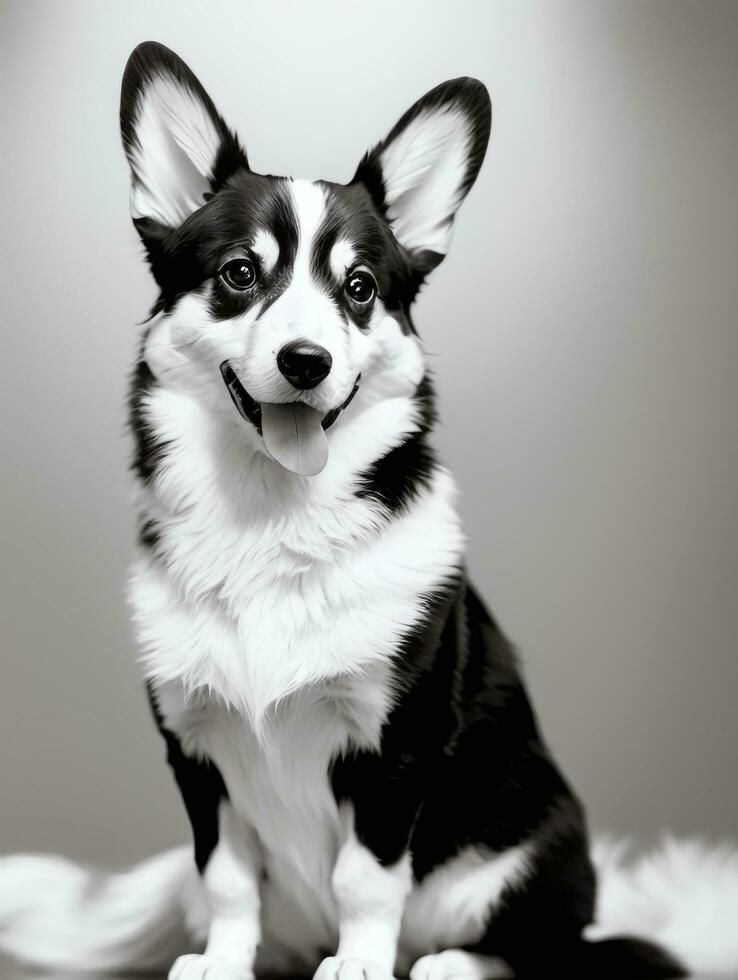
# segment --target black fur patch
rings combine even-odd
[[[410,634],[396,660],[396,681],[404,693],[385,724],[379,753],[360,752],[335,762],[332,777],[336,797],[350,799],[355,807],[357,837],[385,864],[393,864],[409,846],[416,881],[469,845],[487,850],[491,856],[522,843],[534,840],[536,847],[530,879],[537,881],[540,873],[543,889],[556,894],[561,924],[577,935],[593,915],[594,884],[579,805],[551,759],[540,736],[517,667],[514,652],[462,575],[452,588],[430,598],[423,628]],[[513,936],[518,927],[530,944],[530,899],[518,901],[518,892],[510,892],[504,903],[505,936]],[[512,952],[512,946],[500,948],[493,919],[484,949],[499,955]]]
[[[323,182],[327,197],[327,211],[326,218],[316,237],[312,257],[312,272],[316,279],[346,317],[362,328],[367,328],[371,307],[363,309],[352,302],[345,294],[343,281],[337,283],[331,271],[329,260],[332,247],[340,240],[348,240],[356,253],[354,267],[367,266],[377,281],[379,297],[389,313],[395,316],[404,332],[411,331],[410,307],[418,291],[417,276],[408,254],[394,238],[383,216],[378,212],[368,191],[362,184],[340,185]]]
[[[141,518],[139,522],[138,533],[138,542],[140,546],[154,553],[158,551],[161,540],[161,536],[159,528],[155,520],[148,518]]]
[[[144,223],[150,265],[161,294],[152,312],[169,311],[181,296],[201,288],[212,280],[209,305],[211,315],[218,320],[243,315],[256,301],[264,304],[262,311],[277,298],[290,282],[298,235],[287,180],[239,171],[208,203],[188,217],[179,228],[172,230],[141,221],[136,222],[140,232]],[[227,257],[237,251],[245,252],[255,263],[258,276],[256,284],[251,290],[238,291],[227,286],[217,274]],[[278,242],[279,256],[274,269],[268,272],[260,268],[258,258],[250,251],[256,234],[262,228],[270,231]]]
[[[202,760],[186,755],[177,736],[164,726],[163,718],[158,706],[154,687],[149,682],[147,689],[150,703],[157,726],[165,741],[167,749],[167,761],[172,770],[183,800],[193,832],[195,861],[200,872],[204,871],[210,856],[217,845],[219,837],[218,810],[222,799],[228,799],[226,787],[219,771],[209,760]]]
[[[414,807],[406,807],[411,819],[402,832],[412,834],[411,847],[415,877],[420,879],[467,844],[484,845],[496,853],[527,840],[549,821],[552,809],[573,805],[570,792],[542,743],[518,670],[514,652],[462,575],[456,585],[430,598],[423,628],[410,634],[396,660],[396,681],[404,693],[383,729],[380,753],[361,753],[336,764],[333,779],[339,799],[348,794],[357,805],[357,832],[383,863],[392,863],[402,852],[388,843],[386,834],[398,835],[397,821],[372,820],[361,807],[363,798],[384,800],[385,787],[378,793],[369,789],[368,769],[380,780],[390,778],[393,794],[403,782],[415,790]],[[354,767],[361,769],[360,779],[353,776]]]
[[[454,671],[453,619],[449,614],[456,600],[456,586],[452,581],[448,588],[426,598],[427,611],[422,629],[411,631],[397,655],[396,681],[402,694],[384,727],[379,752],[357,751],[334,760],[331,773],[332,787],[337,801],[350,800],[354,805],[356,836],[384,866],[393,865],[411,845],[419,815],[433,778],[434,768],[443,756],[443,747],[453,728],[454,707],[449,697]],[[412,853],[416,877],[422,877],[425,855]]]
[[[356,495],[365,498],[373,498],[382,503],[390,515],[401,513],[414,501],[421,490],[428,486],[436,463],[436,456],[428,438],[436,420],[435,398],[430,378],[427,374],[419,385],[414,398],[421,421],[418,430],[374,463],[358,477]]]
[[[384,867],[393,865],[409,849],[416,882],[469,846],[487,853],[491,859],[518,845],[531,844],[526,873],[502,892],[478,938],[467,948],[506,959],[518,977],[540,978],[554,971],[578,978],[621,976],[608,969],[607,944],[585,944],[581,932],[594,917],[595,883],[582,808],[544,745],[518,669],[515,653],[461,572],[449,587],[428,598],[424,623],[406,638],[394,662],[395,681],[402,694],[383,727],[379,751],[356,751],[334,761],[330,777],[337,801],[350,800],[355,810],[355,834]],[[626,940],[610,949],[624,977],[683,977],[679,965],[657,947]]]
[[[166,454],[167,442],[159,438],[147,419],[144,402],[146,396],[157,383],[146,362],[141,359],[137,363],[131,378],[129,400],[129,427],[133,436],[134,446],[131,468],[145,484],[152,480],[158,464]]]
[[[142,179],[137,170],[138,139],[135,126],[141,95],[154,77],[167,74],[194,94],[210,116],[221,141],[204,203],[175,230],[150,218],[133,219],[161,292],[152,312],[169,311],[180,296],[200,288],[212,278],[211,314],[220,319],[241,315],[258,299],[264,312],[288,285],[297,239],[297,228],[285,179],[253,174],[245,152],[217,112],[198,79],[178,57],[163,45],[148,41],[135,49],[126,67],[122,85],[120,115],[122,137],[135,184]],[[408,253],[395,239],[387,223],[380,154],[421,111],[446,104],[460,107],[471,118],[473,134],[466,173],[460,190],[464,194],[477,175],[489,133],[489,101],[482,84],[470,79],[458,79],[435,88],[402,117],[385,141],[365,156],[349,185],[320,182],[327,195],[327,218],[317,240],[312,261],[313,274],[331,296],[344,317],[365,328],[370,312],[348,300],[341,284],[334,281],[328,266],[329,251],[339,236],[347,238],[357,250],[359,262],[368,266],[377,280],[380,298],[405,331],[413,329],[409,309],[426,275],[443,257],[430,251]],[[240,247],[247,251],[259,226],[270,230],[280,245],[278,267],[268,276],[263,275],[255,288],[239,294],[218,281],[217,272],[227,250]]]

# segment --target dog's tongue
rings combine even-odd
[[[262,433],[265,445],[271,456],[285,468],[296,474],[304,476],[312,476],[321,472],[326,465],[329,450],[327,438],[321,424],[323,416],[312,408],[302,403],[275,404],[261,403]]]

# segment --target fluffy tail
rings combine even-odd
[[[165,971],[178,955],[192,947],[193,937],[200,941],[207,921],[190,848],[183,846],[151,859],[128,871],[107,876],[88,871],[60,858],[29,856],[0,857],[0,951],[45,969],[111,972]],[[599,880],[598,918],[586,935],[597,942],[582,944],[575,965],[580,975],[599,978],[679,976],[672,955],[691,972],[738,975],[738,849],[727,845],[709,846],[696,841],[665,839],[656,850],[635,860],[628,859],[628,844],[600,840],[593,849]],[[628,941],[615,938],[624,935],[636,937]]]
[[[0,950],[22,961],[45,969],[87,971],[154,971],[168,968],[177,955],[188,948],[185,905],[196,883],[191,849],[184,846],[156,856],[125,872],[109,875],[98,874],[57,857],[22,855],[0,858]]]
[[[738,848],[727,844],[709,845],[697,840],[681,840],[665,837],[656,849],[636,858],[630,856],[631,848],[628,842],[601,839],[595,843],[593,854],[599,881],[597,922],[586,931],[589,939],[607,939],[614,936],[629,935],[653,943],[668,951],[692,973],[716,973],[733,977],[738,974]],[[631,944],[630,948],[618,946],[626,958],[642,955],[647,959],[658,958],[658,951],[645,944],[641,947]],[[615,939],[607,943],[592,943],[588,956],[599,957]],[[665,976],[671,974],[642,971],[641,976]]]

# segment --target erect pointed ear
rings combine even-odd
[[[166,47],[155,42],[145,42],[136,47],[128,60],[122,82],[120,118],[123,143],[131,171],[131,211],[141,233],[149,220],[169,228],[176,228],[193,212],[239,167],[248,167],[246,156],[233,133],[227,128],[201,84],[183,61]]]
[[[364,157],[351,183],[363,182],[387,219],[396,238],[414,257],[416,265],[425,272],[441,261],[449,248],[455,214],[475,180],[485,154],[491,127],[491,103],[485,86],[475,79],[462,77],[441,84],[426,94],[404,114],[385,139]]]

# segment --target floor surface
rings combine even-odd
[[[81,973],[41,973],[37,971],[24,970],[3,957],[0,957],[0,980],[166,980],[164,976],[158,977],[151,974],[141,977],[131,974],[122,975]],[[692,980],[738,980],[735,974],[706,974],[694,975]],[[564,975],[557,973],[555,980],[567,980]],[[554,980],[553,973],[550,978],[541,976],[541,980]],[[590,980],[599,980],[595,976]]]

